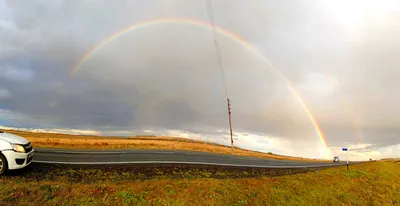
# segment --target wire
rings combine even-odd
[[[223,64],[220,50],[217,33],[216,30],[214,18],[211,4],[211,0],[205,0],[207,7],[208,14],[211,26],[212,26],[214,42],[219,64],[220,69],[224,86],[226,98],[228,98],[228,91],[225,76]]]

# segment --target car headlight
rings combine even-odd
[[[25,153],[25,148],[21,145],[16,144],[12,144],[13,150],[17,152],[24,153]]]

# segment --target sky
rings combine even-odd
[[[235,145],[243,148],[288,155],[317,158],[345,157],[341,147],[349,147],[349,157],[354,160],[378,159],[388,157],[400,157],[400,112],[398,108],[400,97],[396,94],[400,85],[398,80],[400,61],[400,4],[394,0],[337,0],[333,1],[305,0],[254,0],[250,1],[228,0],[211,1],[215,25],[240,37],[260,53],[253,52],[220,32],[217,36],[225,75],[221,75],[211,29],[189,24],[155,24],[126,33],[110,41],[90,56],[70,76],[70,71],[90,50],[108,37],[130,26],[153,19],[180,18],[209,22],[206,4],[204,0],[154,0],[148,1],[64,0],[0,0],[0,125],[16,128],[36,128],[74,133],[80,132],[107,135],[131,135],[147,133],[179,136],[230,145],[224,78],[232,107],[232,121]],[[291,89],[297,92],[319,126],[327,145],[325,149],[304,107]]]

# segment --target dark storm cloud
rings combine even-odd
[[[208,22],[205,1],[53,1],[28,1],[9,0],[0,4],[0,109],[47,120],[38,121],[35,126],[40,127],[96,128],[106,130],[119,130],[161,128],[212,133],[219,129],[227,130],[226,103],[222,80],[215,53],[211,31],[188,25],[157,25],[126,34],[107,44],[81,65],[74,76],[68,77],[69,71],[83,55],[104,38],[128,26],[144,20],[167,17],[183,17],[199,19]],[[347,4],[340,1],[325,4],[318,1],[212,1],[216,24],[242,37],[261,51],[285,74],[299,92],[321,126],[330,145],[337,146],[345,142],[357,143],[355,129],[362,134],[364,142],[381,146],[399,144],[398,131],[400,111],[396,108],[400,100],[395,94],[400,85],[398,79],[399,28],[400,17],[398,12],[365,13],[360,12],[360,5],[352,1]],[[286,84],[267,64],[235,42],[219,34],[219,36],[229,95],[232,101],[232,114],[234,129],[241,131],[248,131],[298,140],[316,141],[316,134],[308,116]],[[26,118],[26,125],[32,125],[32,119]],[[23,126],[23,120],[19,120],[18,126]],[[17,124],[9,119],[8,125]],[[334,8],[351,8],[342,11]]]

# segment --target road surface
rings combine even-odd
[[[232,166],[245,167],[272,168],[299,168],[316,167],[335,166],[345,164],[344,160],[340,163],[326,162],[307,162],[288,160],[265,159],[239,156],[228,155],[202,152],[185,151],[165,150],[70,150],[42,148],[37,148],[35,151],[35,155],[34,162],[39,163],[86,165],[100,165],[123,164],[187,164],[210,165]],[[355,161],[350,164],[356,163]]]

